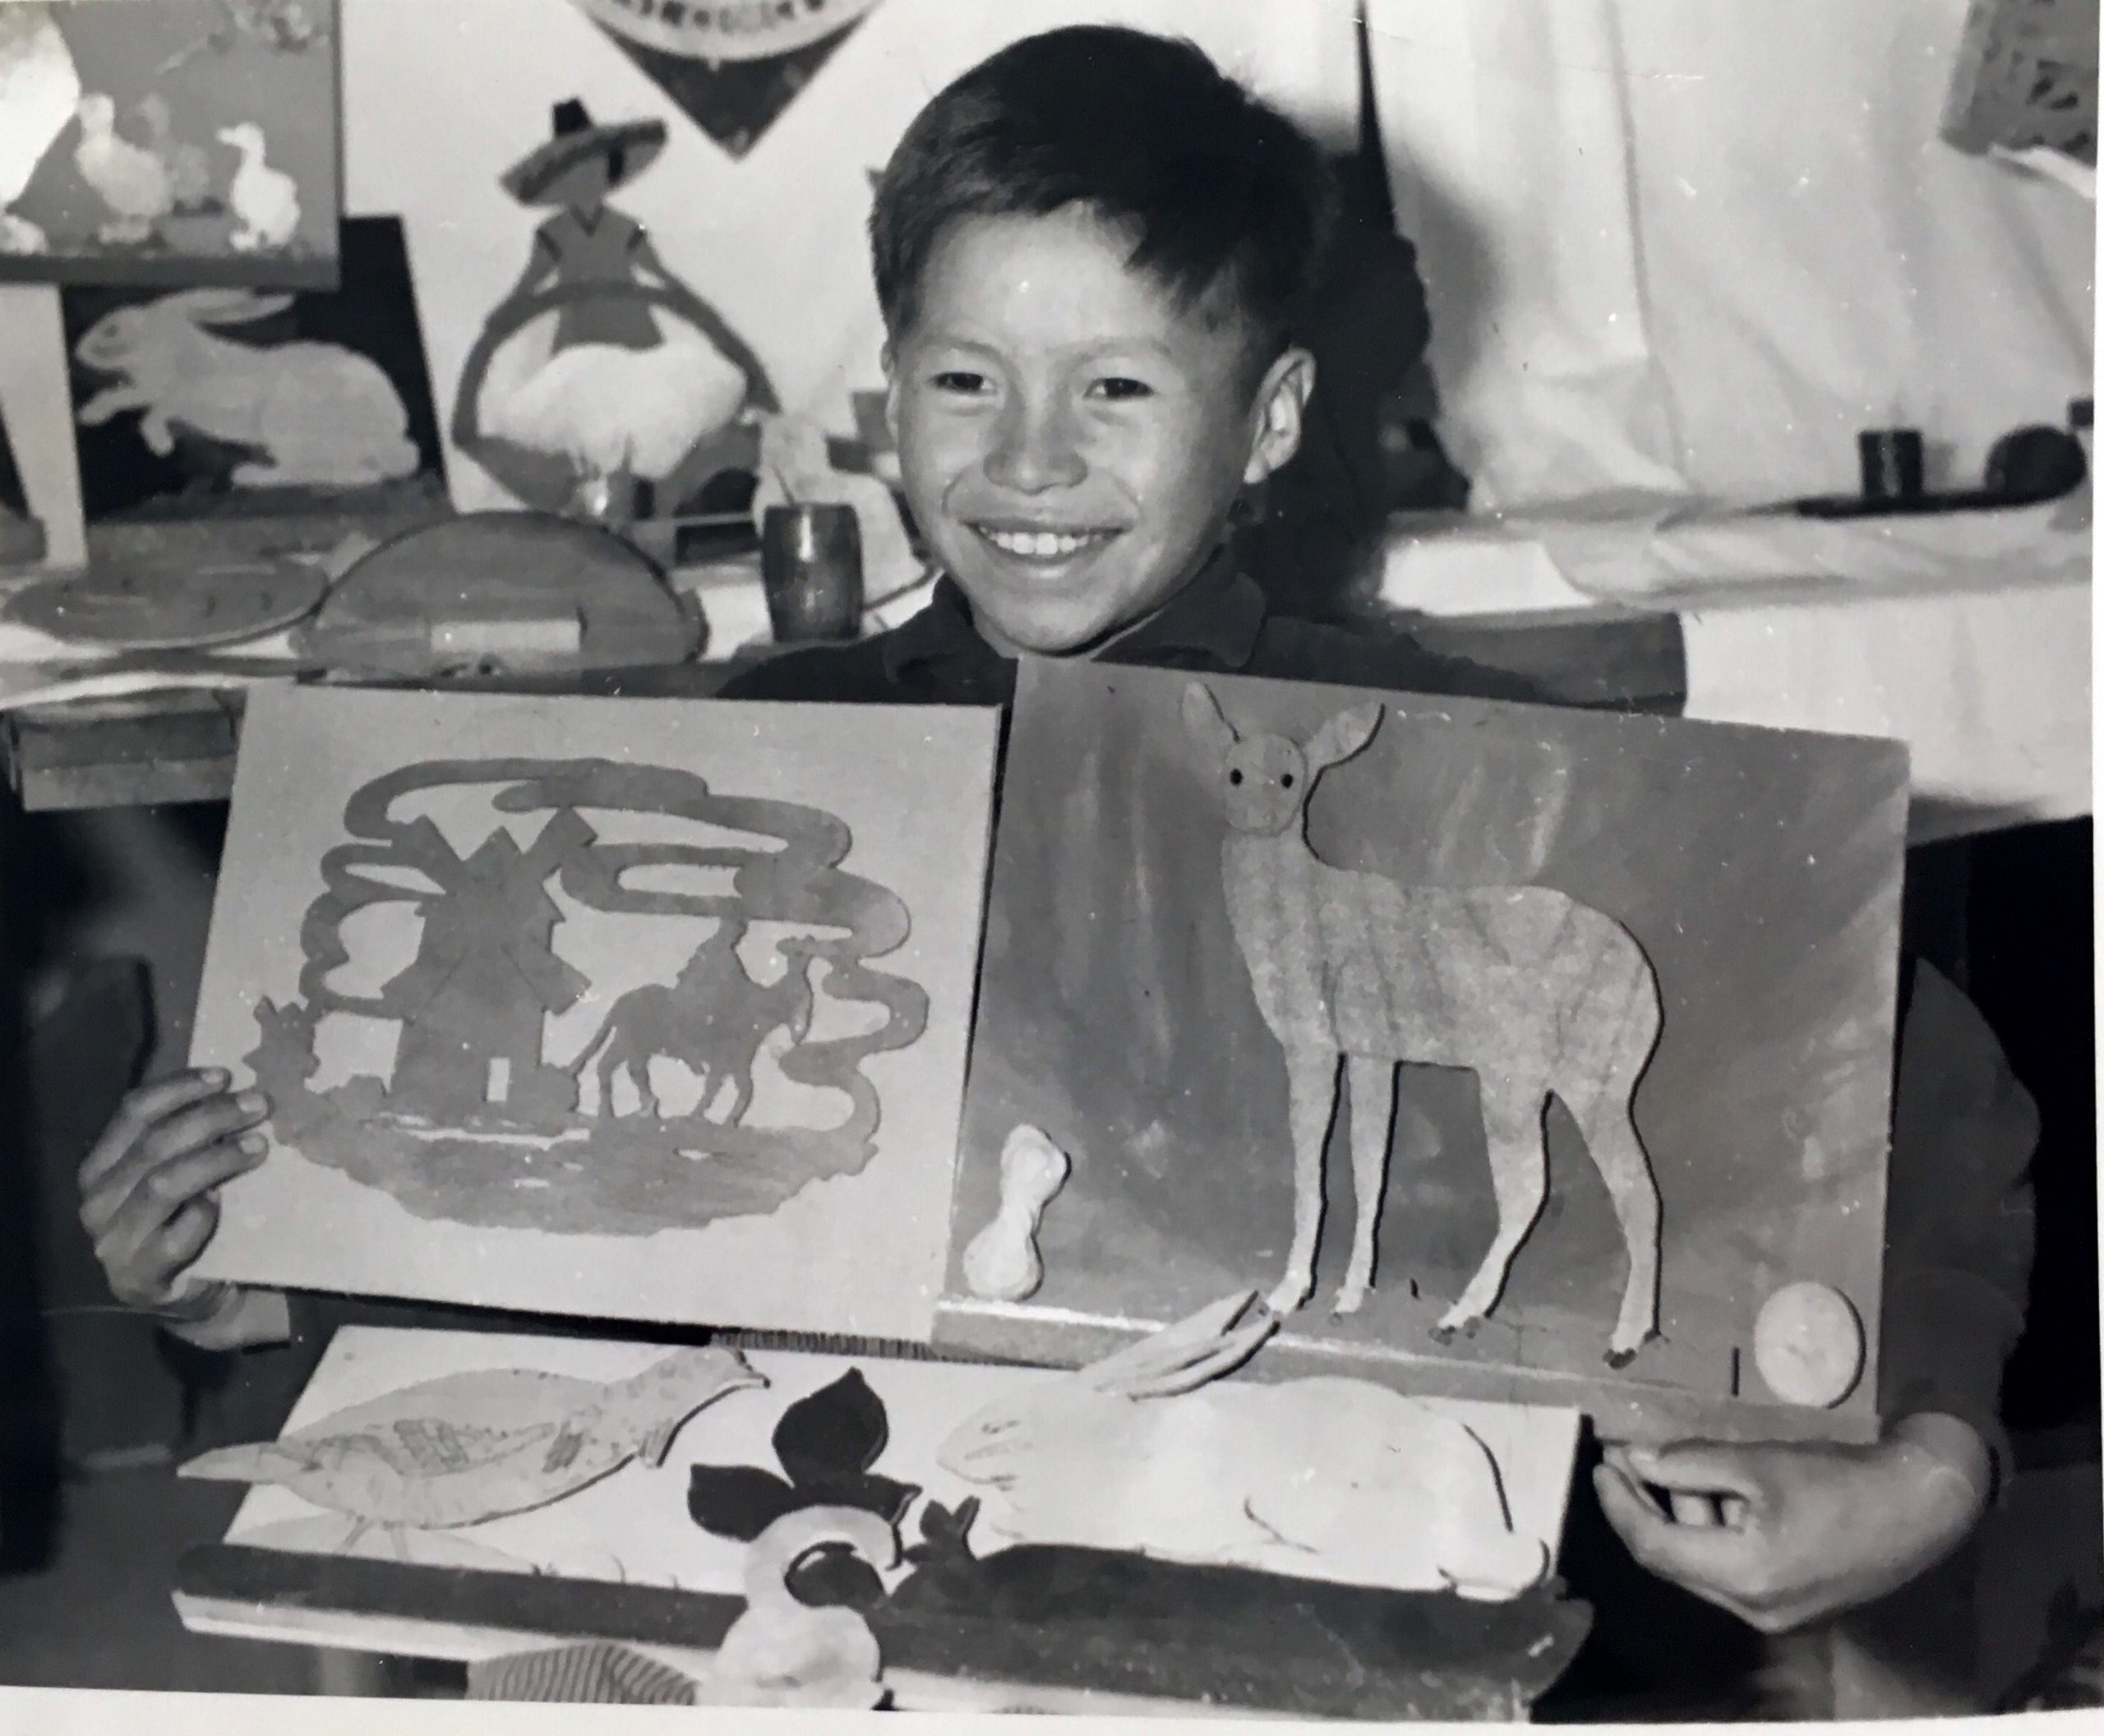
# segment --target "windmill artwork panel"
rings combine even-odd
[[[720,704],[339,691],[259,694],[248,713],[194,1041],[197,1063],[228,1066],[270,1097],[270,1159],[230,1189],[204,1271],[252,1281],[599,1317],[927,1337],[939,1272],[977,946],[994,746],[993,716]],[[955,822],[936,833],[910,820],[937,800]]]
[[[1285,1317],[1272,1365],[1390,1374],[1411,1391],[1580,1405],[1622,1429],[1860,1440],[1872,1434],[1907,775],[1904,749],[1887,742],[1254,680],[1026,662],[1008,750],[940,1341],[1076,1364],[1243,1285]]]

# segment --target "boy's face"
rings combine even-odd
[[[999,650],[1054,655],[1084,649],[1148,616],[1193,576],[1218,542],[1238,491],[1281,466],[1296,449],[1313,364],[1303,351],[1288,351],[1254,383],[1240,320],[1179,310],[1166,291],[1127,265],[1131,241],[1079,206],[1050,215],[960,219],[940,239],[918,284],[916,316],[891,350],[889,409],[907,499],[939,562],[969,597],[980,632]]]

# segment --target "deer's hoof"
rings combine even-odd
[[[1335,1299],[1331,1311],[1334,1316],[1342,1317],[1355,1314],[1363,1308],[1368,1292],[1367,1288],[1363,1286],[1355,1288],[1346,1286]]]
[[[1303,1282],[1290,1277],[1276,1288],[1267,1300],[1267,1306],[1273,1314],[1283,1317],[1298,1311],[1307,1301],[1313,1290],[1312,1281]]]
[[[1632,1346],[1611,1348],[1605,1357],[1606,1364],[1612,1369],[1621,1369],[1631,1364],[1645,1346],[1661,1338],[1663,1335],[1654,1329],[1648,1332]]]

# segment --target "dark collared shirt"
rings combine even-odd
[[[1103,662],[1535,703],[1554,703],[1557,696],[1525,676],[1431,650],[1409,635],[1377,636],[1270,615],[1261,589],[1223,552],[1160,612],[1098,653]],[[980,636],[962,589],[945,576],[923,611],[893,630],[849,645],[802,649],[769,659],[734,678],[723,690],[724,698],[859,703],[1007,704],[1013,697],[1017,667]]]

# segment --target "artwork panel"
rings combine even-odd
[[[260,695],[247,721],[193,1048],[200,1063],[228,1065],[272,1096],[271,1159],[230,1189],[205,1269],[256,1281],[575,1314],[926,1338],[939,1277],[980,921],[995,732],[992,713],[341,691]],[[957,821],[938,837],[908,819],[937,805]]]
[[[1290,1319],[1280,1349],[1468,1376],[1429,1389],[1493,1395],[1517,1374],[1554,1391],[1792,1432],[1858,1437],[1871,1430],[1872,1364],[1834,1409],[1781,1413],[1751,1364],[1755,1316],[1789,1281],[1818,1281],[1848,1299],[1870,1346],[1876,1339],[1905,779],[1904,751],[1889,744],[1227,678],[1207,684],[1245,741],[1277,731],[1300,748],[1353,705],[1377,701],[1381,717],[1362,749],[1314,778],[1304,833],[1320,865],[1443,894],[1488,886],[1544,887],[1634,940],[1654,981],[1659,1034],[1631,1097],[1635,1132],[1663,1204],[1659,1327],[1618,1369],[1603,1363],[1628,1285],[1627,1240],[1571,1106],[1555,1098],[1546,1112],[1547,1198],[1485,1318],[1441,1341],[1499,1226],[1483,1083],[1419,1027],[1382,1046],[1401,1050],[1373,1285],[1358,1313],[1333,1318],[1354,1227],[1352,1070],[1336,1064],[1313,1303]],[[944,1332],[985,1352],[1045,1354],[1071,1327],[1070,1360],[1101,1325],[1170,1321],[1220,1290],[1280,1277],[1295,1226],[1288,1066],[1238,939],[1224,871],[1222,791],[1181,713],[1188,680],[1171,672],[1028,666],[1010,739]],[[1037,1226],[1043,1281],[1025,1301],[972,1292],[961,1254],[1000,1214],[999,1152],[1020,1125],[1038,1128],[1073,1165]],[[1380,1013],[1379,978],[1320,979],[1342,1022]],[[1433,971],[1446,1004],[1465,1004],[1473,977]],[[1514,1000],[1513,1029],[1547,993],[1539,973]],[[1392,995],[1387,1016],[1407,1026],[1423,1008]],[[1465,903],[1460,937],[1494,929]],[[1379,1114],[1377,1067],[1365,1092]]]

